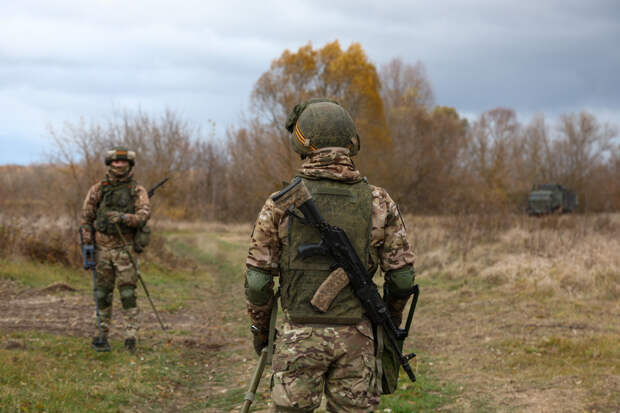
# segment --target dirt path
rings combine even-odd
[[[83,338],[88,340],[97,333],[94,317],[94,300],[83,291],[78,291],[68,284],[57,284],[44,288],[27,288],[12,280],[0,279],[0,332],[35,331]],[[216,332],[220,329],[217,324],[218,315],[209,305],[202,308],[194,302],[190,309],[172,312],[159,311],[165,327],[186,332],[193,331],[197,334],[184,334],[180,337],[171,336],[171,341],[190,347],[217,350],[226,342],[221,335]],[[162,335],[159,324],[146,299],[142,296],[140,317],[138,317],[143,339],[153,339]],[[119,315],[121,304],[116,291],[113,306],[113,327],[110,333],[110,338],[119,340],[123,338]]]

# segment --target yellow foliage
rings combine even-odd
[[[370,61],[359,43],[353,43],[346,50],[342,50],[340,43],[336,40],[319,49],[313,49],[311,42],[294,52],[285,50],[280,57],[273,61],[269,72],[265,73],[257,83],[253,95],[255,101],[268,102],[280,107],[279,113],[288,113],[294,105],[312,97],[326,97],[336,100],[349,111],[366,143],[376,142],[384,144],[390,141],[388,134],[380,91],[380,83],[376,68]],[[262,108],[268,112],[271,110]]]

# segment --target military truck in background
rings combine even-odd
[[[559,184],[541,184],[539,185],[534,185],[528,196],[527,211],[528,215],[541,215],[555,213],[567,213],[572,212],[576,209],[578,202],[576,194],[571,190],[566,188]]]

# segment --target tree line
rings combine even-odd
[[[435,105],[432,89],[423,64],[409,64],[397,58],[377,68],[368,58],[360,44],[354,43],[344,50],[336,40],[320,48],[308,44],[295,51],[285,50],[257,80],[250,96],[250,111],[247,117],[228,129],[225,137],[216,137],[212,129],[206,134],[170,110],[157,117],[140,112],[121,112],[105,123],[69,123],[51,133],[55,148],[48,164],[25,167],[5,167],[0,182],[0,197],[4,207],[36,208],[53,203],[66,213],[77,215],[87,188],[105,175],[104,152],[113,145],[126,145],[137,152],[136,178],[147,187],[168,176],[172,179],[157,195],[158,215],[172,219],[252,220],[269,193],[276,191],[294,176],[302,161],[291,148],[284,124],[289,111],[298,103],[313,97],[329,97],[341,103],[352,115],[361,137],[361,151],[354,161],[371,183],[385,187],[405,213],[430,214],[523,211],[529,189],[536,183],[560,183],[577,191],[582,212],[620,211],[620,147],[616,140],[618,130],[586,112],[564,114],[552,123],[540,113],[523,125],[512,108],[499,107],[486,111],[473,120],[464,119],[453,107]]]

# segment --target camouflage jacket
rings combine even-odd
[[[368,263],[370,267],[379,264],[384,272],[401,268],[406,265],[414,264],[415,254],[410,244],[396,204],[384,189],[370,184],[372,195],[372,225],[370,246],[377,250],[380,263]],[[277,277],[282,244],[288,233],[288,216],[276,207],[271,198],[275,193],[270,195],[259,213],[251,238],[251,243],[245,265],[268,271]],[[300,169],[300,175],[312,178],[321,178],[347,182],[363,179],[348,154],[348,150],[343,148],[323,148],[314,152]],[[268,316],[272,303],[259,307],[248,302],[248,310],[252,321],[256,324],[265,325],[264,317]]]
[[[136,191],[134,201],[134,214],[125,214],[125,218],[124,223],[130,227],[137,227],[146,223],[150,217],[151,209],[148,194],[145,188],[140,185],[136,185]],[[101,187],[102,183],[101,181],[92,186],[89,190],[85,198],[81,212],[80,227],[85,228],[92,228],[96,217],[97,209],[102,197]],[[117,248],[123,246],[122,240],[118,237],[96,232],[96,244],[108,248]],[[83,233],[85,243],[92,243],[90,232],[86,230]],[[132,173],[125,178],[126,181],[132,179]],[[133,240],[127,237],[126,242],[130,244]],[[111,179],[108,174],[107,179]]]

